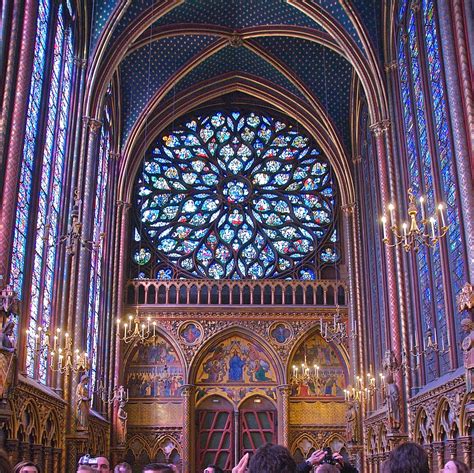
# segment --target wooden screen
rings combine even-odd
[[[199,410],[197,413],[197,420],[198,444],[196,449],[197,457],[197,461],[200,472],[210,464],[215,464],[226,471],[230,471],[233,466],[233,457],[232,453],[234,444],[233,419],[233,412],[229,410]]]
[[[242,455],[248,452],[253,452],[261,446],[267,443],[276,443],[275,414],[276,414],[274,410],[250,410],[246,409],[241,411],[240,454]]]

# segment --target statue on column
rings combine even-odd
[[[123,399],[119,401],[117,415],[118,423],[117,436],[118,444],[123,446],[126,442],[127,432],[127,424],[128,414],[125,409],[126,401]]]
[[[351,443],[357,443],[358,439],[358,405],[356,401],[348,403],[350,404],[346,412],[345,418],[346,424],[346,442],[350,444]]]
[[[76,389],[76,408],[77,430],[82,431],[88,431],[88,424],[90,407],[90,403],[91,399],[89,393],[89,378],[88,374],[83,374],[81,377]]]
[[[389,423],[392,430],[399,430],[401,423],[400,400],[400,395],[398,387],[395,382],[392,373],[389,373],[386,380],[387,384],[386,395],[386,401],[388,409]]]
[[[0,338],[0,399],[5,399],[8,393],[8,389],[12,385],[15,373],[16,357],[15,350],[14,331],[15,323],[12,321],[7,321],[4,326]]]
[[[462,330],[467,334],[462,342],[463,357],[464,359],[465,375],[466,389],[467,393],[472,393],[474,388],[474,322],[472,318],[472,312],[474,308],[474,289],[472,285],[466,282],[457,298],[458,309],[460,312],[465,311],[468,313],[467,317],[462,320],[461,323]]]

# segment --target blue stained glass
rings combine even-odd
[[[102,269],[104,254],[103,244],[101,244],[96,251],[93,252],[91,259],[89,302],[87,326],[87,350],[91,366],[91,386],[95,386],[97,374],[98,353],[97,352],[99,332],[99,320],[101,307],[102,285]],[[94,224],[93,241],[99,241],[101,237],[101,233],[105,233],[106,219],[107,188],[108,180],[110,149],[110,136],[108,128],[104,125],[101,131],[97,164],[97,180],[95,193],[94,210]]]
[[[24,272],[26,242],[29,214],[31,202],[31,191],[38,123],[40,115],[41,100],[44,77],[45,55],[47,43],[48,23],[50,11],[50,2],[46,0],[40,0],[38,7],[37,29],[35,43],[35,50],[32,75],[30,87],[22,161],[20,175],[20,184],[16,214],[16,218],[10,274],[10,283],[20,299],[22,299],[22,291]]]
[[[210,116],[200,116],[187,120],[178,130],[169,132],[153,145],[145,160],[142,173],[138,175],[136,209],[148,239],[153,241],[160,258],[194,276],[216,278],[244,278],[285,277],[292,271],[298,277],[298,266],[313,253],[325,241],[334,221],[335,186],[329,164],[309,142],[308,138],[288,125],[269,117],[250,112],[228,114],[217,112]],[[132,251],[134,262],[142,266],[150,262],[154,249],[142,248]],[[320,263],[333,262],[340,257],[327,248],[317,253]],[[261,139],[267,144],[263,149],[259,145]]]
[[[423,0],[424,23],[426,48],[427,52],[431,92],[433,99],[433,110],[435,119],[436,137],[438,145],[440,174],[443,191],[448,205],[447,212],[447,220],[450,225],[448,233],[448,246],[451,282],[453,303],[467,278],[465,265],[463,236],[460,226],[461,220],[459,199],[457,193],[456,169],[451,140],[448,127],[448,113],[445,94],[444,83],[441,73],[441,61],[439,51],[440,50],[437,28],[434,15],[434,5],[432,0]],[[459,318],[455,318],[456,322],[459,333]],[[445,327],[446,323],[444,318],[441,328]]]

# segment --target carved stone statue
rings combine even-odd
[[[6,323],[2,330],[2,333],[0,337],[0,399],[4,400],[7,397],[9,388],[14,382],[16,370],[16,361],[15,346],[13,336],[15,323],[12,321]]]
[[[351,402],[346,412],[345,418],[346,424],[346,439],[347,443],[356,443],[358,440],[358,407],[357,403]]]
[[[465,376],[466,382],[466,390],[468,393],[472,393],[474,388],[474,322],[470,318],[466,318],[461,321],[461,326],[463,330],[467,335],[462,342],[462,346],[464,357]]]
[[[126,443],[127,431],[127,424],[128,414],[125,409],[126,401],[122,399],[119,403],[117,415],[118,421],[118,441],[119,445],[123,445]]]
[[[89,377],[87,374],[83,374],[77,386],[76,391],[76,408],[77,430],[83,431],[88,429],[88,423],[90,407],[90,403],[89,388],[88,386],[89,382]]]
[[[399,430],[401,422],[400,403],[400,395],[398,387],[395,383],[394,379],[392,374],[388,374],[387,378],[386,401],[388,409],[389,423],[392,430]]]
[[[6,351],[11,352],[15,352],[15,346],[14,342],[13,335],[15,324],[13,321],[8,321],[2,329],[2,333],[0,339],[0,349]]]

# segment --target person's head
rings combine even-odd
[[[168,464],[160,463],[151,463],[144,467],[143,472],[144,473],[174,473],[173,468],[171,468]]]
[[[290,453],[285,447],[277,445],[267,444],[258,449],[250,460],[249,467],[249,473],[296,473],[296,464]]]
[[[26,461],[22,461],[15,466],[13,470],[13,473],[40,473],[40,470],[38,466],[32,462]]]
[[[390,473],[390,464],[388,460],[382,463],[380,467],[380,473]]]
[[[222,469],[218,466],[213,464],[207,466],[203,473],[224,473]]]
[[[97,470],[93,469],[91,466],[87,465],[79,465],[77,469],[76,473],[90,473],[97,472]]]
[[[469,473],[470,471],[469,467],[464,463],[456,460],[449,460],[445,465],[443,471],[443,473]]]
[[[400,445],[390,453],[389,461],[390,471],[392,473],[428,473],[430,472],[427,454],[421,445],[413,442],[408,442]]]
[[[132,473],[132,469],[130,465],[126,462],[122,462],[124,463],[117,464],[114,469],[114,473]]]
[[[340,469],[334,465],[326,464],[322,464],[318,466],[316,470],[316,473],[339,473],[340,471]]]
[[[97,457],[97,464],[96,468],[99,472],[104,473],[110,473],[110,464],[107,458],[105,457]]]

